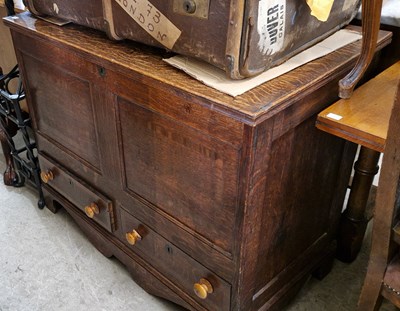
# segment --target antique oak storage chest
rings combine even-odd
[[[236,98],[230,97],[203,85],[161,61],[160,52],[152,48],[132,43],[115,44],[97,31],[74,25],[61,28],[34,18],[28,13],[4,19],[11,30],[17,57],[23,76],[37,139],[46,204],[53,211],[62,206],[69,212],[96,247],[106,256],[115,256],[124,263],[138,283],[149,292],[175,302],[191,310],[280,310],[298,290],[310,273],[321,272],[328,266],[334,251],[334,238],[356,146],[314,128],[316,114],[337,99],[337,82],[353,65],[361,44],[354,43],[321,59],[308,64]],[[388,37],[381,37],[381,45],[388,42]]]
[[[318,18],[310,14],[311,10],[307,3],[316,5],[324,1],[300,0],[141,0],[92,0],[88,1],[70,0],[26,0],[28,7],[34,14],[56,16],[83,25],[106,31],[111,39],[130,39],[151,45],[166,48],[181,54],[200,58],[225,70],[230,77],[236,79],[255,75],[283,61],[325,37],[351,21],[357,10],[360,0],[336,0],[331,2],[332,7],[328,7],[326,15]],[[321,11],[317,7],[314,11]]]

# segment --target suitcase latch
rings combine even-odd
[[[173,3],[173,12],[176,13],[183,15],[190,16],[203,19],[208,19],[209,11],[209,1],[211,0],[174,0]]]

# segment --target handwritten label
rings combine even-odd
[[[181,31],[151,3],[146,0],[115,0],[131,17],[135,22],[156,40],[169,49],[172,49],[175,43],[181,35]]]

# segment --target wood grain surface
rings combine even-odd
[[[338,136],[350,141],[380,152],[384,151],[390,115],[394,100],[397,84],[400,78],[400,62],[397,62],[389,68],[357,89],[350,99],[342,99],[320,113],[316,123],[318,128],[327,132]]]

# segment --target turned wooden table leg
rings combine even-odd
[[[347,206],[342,216],[339,228],[337,258],[342,261],[347,262],[352,262],[357,256],[361,248],[367,225],[369,220],[366,216],[366,208],[370,191],[374,177],[377,173],[379,169],[378,164],[380,152],[361,146],[360,153],[358,159],[354,166],[355,171],[350,194]]]
[[[6,168],[4,174],[4,184],[11,186],[15,185],[18,179],[14,165],[14,162],[11,153],[9,138],[16,134],[16,130],[15,126],[11,126],[7,125],[0,119],[0,139],[3,152],[5,159],[6,164]]]

